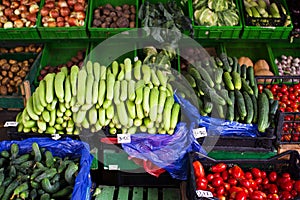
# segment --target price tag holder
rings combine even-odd
[[[6,121],[4,125],[4,127],[17,127],[18,123],[19,122],[11,121]]]
[[[198,197],[207,197],[208,198],[209,197],[213,197],[213,194],[209,191],[200,190],[196,190],[196,193]]]
[[[108,170],[119,170],[119,169],[118,165],[109,165],[108,168]]]
[[[51,136],[53,137],[50,137],[54,140],[58,140],[62,137],[58,134],[52,134]]]
[[[207,132],[205,127],[201,127],[199,128],[193,129],[193,133],[195,138],[198,139],[196,138],[206,137],[207,136]]]
[[[117,142],[118,144],[131,143],[131,135],[129,134],[117,134]]]

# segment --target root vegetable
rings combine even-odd
[[[124,17],[119,18],[116,22],[116,25],[121,28],[125,28],[129,26],[129,20],[126,18]]]
[[[0,85],[0,94],[3,95],[7,95],[7,87],[3,85]]]
[[[8,77],[4,77],[1,82],[1,85],[7,85],[9,83],[10,79]]]

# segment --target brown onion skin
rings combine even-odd
[[[70,14],[70,9],[67,7],[62,7],[60,10],[60,15],[63,17],[69,16]]]
[[[74,11],[76,12],[80,11],[84,11],[84,6],[81,4],[77,2],[74,6]]]
[[[49,9],[51,9],[55,8],[55,2],[54,1],[50,1],[48,2],[43,6]]]
[[[40,12],[42,17],[44,17],[48,15],[49,13],[49,9],[47,7],[43,7]]]

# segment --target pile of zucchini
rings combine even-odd
[[[78,134],[84,129],[89,129],[93,132],[98,132],[104,127],[109,126],[109,132],[115,135],[119,129],[123,133],[133,134],[138,131],[151,133],[172,134],[178,121],[180,108],[179,104],[174,101],[173,93],[173,89],[166,71],[144,64],[139,60],[133,63],[128,57],[121,62],[114,61],[110,66],[104,66],[97,62],[93,63],[89,61],[80,69],[76,66],[72,67],[69,75],[66,68],[62,68],[61,72],[49,74],[43,79],[30,98],[23,112],[17,116],[18,128],[18,132],[33,132],[55,134],[53,133],[66,134]]]
[[[72,160],[67,157],[63,158],[53,156],[52,153],[44,148],[40,148],[36,142],[32,142],[32,151],[22,155],[19,154],[19,146],[15,143],[11,144],[10,151],[5,151],[5,150],[0,153],[0,197],[2,200],[15,199],[39,199],[43,200],[58,199],[70,199],[72,194],[75,181],[75,177],[78,172],[79,159]]]
[[[273,99],[273,96],[270,90],[264,89],[262,93],[259,93],[256,79],[255,79],[253,66],[248,66],[244,65],[240,66],[236,57],[230,57],[225,54],[227,53],[222,53],[217,57],[211,57],[188,67],[187,71],[182,73],[193,88],[198,96],[199,110],[201,115],[206,116],[207,115],[231,121],[236,121],[249,124],[258,124],[258,130],[261,132],[265,132],[266,128],[268,128],[273,119],[278,106],[278,101]]]

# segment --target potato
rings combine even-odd
[[[3,95],[7,95],[7,87],[3,85],[1,85],[0,88],[0,94]]]
[[[25,78],[27,73],[25,72],[27,71],[21,70],[16,74],[22,78]]]
[[[10,71],[10,72],[14,73],[18,72],[20,68],[19,68],[18,64],[15,64],[11,66]]]
[[[14,75],[13,72],[9,71],[8,72],[8,77],[11,79],[13,79]]]
[[[9,83],[10,79],[7,77],[6,77],[2,79],[1,84],[2,85],[7,85]]]
[[[20,46],[16,47],[15,46],[14,51],[17,53],[19,53],[24,51],[24,47]]]
[[[3,69],[1,70],[9,71],[10,69],[10,64],[6,63],[4,64],[3,64],[1,68]]]
[[[6,62],[7,64],[7,60],[5,59],[1,59],[0,62],[0,66],[3,66]]]
[[[8,72],[3,70],[2,72],[1,70],[1,74],[4,78],[5,77],[8,75]]]
[[[17,64],[17,61],[12,59],[10,59],[8,63],[12,65],[15,64]]]

